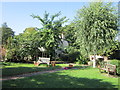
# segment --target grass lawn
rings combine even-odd
[[[2,77],[14,76],[17,75],[25,73],[29,73],[33,72],[44,71],[57,69],[63,67],[68,66],[68,64],[56,64],[55,68],[54,66],[53,68],[51,65],[48,67],[47,68],[47,64],[42,64],[37,67],[38,66],[34,66],[34,64],[30,64],[20,63],[11,63],[7,62],[7,63],[2,64],[1,71],[2,69]]]
[[[52,73],[46,73],[34,76],[28,77],[27,77],[20,79],[4,81],[3,82],[2,84],[3,88],[8,88],[6,87],[13,88],[118,88],[118,78],[109,77],[103,74],[101,74],[97,68],[93,68],[87,67],[89,68],[73,69],[75,70],[71,69],[59,71]]]

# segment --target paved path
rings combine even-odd
[[[0,81],[10,80],[14,79],[18,79],[28,77],[35,75],[37,75],[45,73],[50,73],[62,70],[64,70],[62,67],[61,69],[57,69],[48,71],[44,71],[36,72],[25,74],[18,75],[4,78],[0,78]]]

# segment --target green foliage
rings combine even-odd
[[[76,32],[76,30],[74,26],[74,23],[70,23],[70,24],[65,26],[64,29],[64,33],[65,39],[69,44],[69,46],[73,46],[74,48],[75,44],[76,46],[75,41],[77,37],[75,36]]]
[[[65,51],[60,54],[60,59],[64,61],[72,62],[76,62],[79,58],[79,54],[80,54],[78,50],[71,46],[67,46],[65,49]]]
[[[35,27],[26,28],[23,33],[20,34],[15,36],[8,39],[7,52],[6,57],[8,60],[9,61],[22,61],[20,62],[29,61],[37,60],[39,59],[37,58],[42,56],[42,52],[38,49],[42,47],[47,51],[44,52],[48,55],[47,56],[50,54],[52,61],[54,57],[55,59],[55,52],[56,54],[55,49],[56,51],[59,47],[59,45],[62,41],[61,40],[62,36],[60,35],[63,33],[63,29],[62,24],[66,22],[67,21],[66,17],[64,17],[57,19],[55,18],[57,17],[61,14],[60,12],[56,14],[52,15],[51,16],[49,19],[49,13],[45,12],[44,17],[44,18],[39,17],[41,16],[30,15],[34,18],[38,18],[36,19],[40,20],[41,24],[42,24],[42,28],[33,28]]]
[[[13,33],[12,29],[7,26],[7,23],[3,23],[1,29],[0,27],[0,31],[2,35],[2,45],[7,45],[7,41],[9,37],[13,37],[14,35],[14,31]]]
[[[38,50],[39,41],[38,43],[34,37],[36,37],[33,35],[37,32],[35,28],[26,28],[24,32],[25,33],[23,33],[19,35],[14,36],[14,38],[9,38],[8,43],[7,49],[7,53],[6,58],[9,60],[15,61],[13,60],[17,61],[21,61],[25,60],[25,57],[28,58],[28,56],[35,57],[36,56],[39,54],[35,52],[39,51]],[[36,58],[32,58],[34,59]]]
[[[91,3],[90,3],[88,7],[83,7],[82,9],[78,10],[77,15],[74,20],[71,24],[64,27],[65,29],[65,38],[68,42],[69,44],[69,48],[73,48],[71,49],[69,49],[67,53],[68,55],[71,53],[68,53],[73,51],[71,50],[75,50],[79,52],[79,57],[78,59],[78,55],[76,59],[80,63],[87,63],[88,61],[88,57],[90,54],[94,54],[110,56],[113,52],[115,50],[119,50],[120,46],[119,42],[115,41],[115,37],[118,29],[117,28],[117,16],[114,12],[115,10],[112,6],[111,8],[111,3],[95,2]]]
[[[104,55],[108,55],[114,48],[114,50],[119,46],[116,46],[115,41],[114,42],[115,38],[118,28],[117,30],[117,15],[112,11],[115,11],[113,7],[111,7],[111,3],[96,2],[92,2],[88,7],[83,7],[82,9],[78,10],[76,18],[74,21],[74,25],[76,30],[77,30],[76,34],[77,38],[75,43],[80,47],[80,49],[79,47],[82,57],[90,56],[88,55],[90,54],[95,54]]]
[[[75,42],[77,38],[76,33],[77,30],[75,29],[74,24],[75,23],[70,23],[70,24],[65,26],[64,29],[65,29],[64,32],[65,39],[68,43],[69,45],[63,49],[65,49],[65,50],[64,54],[67,55],[67,60],[71,62],[78,62],[79,64],[83,64],[84,62],[85,61],[79,58],[81,58],[80,55],[79,47],[76,42]]]
[[[60,12],[53,15],[52,14],[50,18],[49,15],[49,13],[45,12],[44,17],[44,18],[39,17],[41,16],[31,15],[33,18],[37,18],[41,23],[42,24],[42,28],[38,30],[40,30],[39,34],[40,32],[41,36],[42,47],[46,49],[48,53],[49,52],[51,54],[51,58],[55,57],[55,52],[56,54],[55,50],[59,49],[59,45],[62,41],[61,40],[62,36],[61,36],[63,32],[63,29],[62,24],[63,24],[69,20],[65,18],[67,17],[63,17],[58,19],[55,18],[61,15],[61,14]]]
[[[89,58],[88,57],[84,57],[84,56],[80,54],[80,59],[78,59],[79,63],[82,64],[88,64]]]
[[[23,57],[28,57],[30,55],[32,58],[33,59],[35,60],[36,58],[37,55],[38,57],[39,48],[38,50],[39,45],[39,41],[35,39],[38,37],[36,36],[35,36],[37,32],[36,28],[26,28],[24,32],[24,33],[17,37],[19,37],[20,38],[19,43],[20,47],[20,51],[18,52],[21,52],[20,56]]]
[[[113,64],[117,66],[120,64],[120,61],[116,59],[112,59],[114,60],[110,60],[110,64]]]
[[[117,73],[120,74],[120,60],[114,59],[109,61],[110,63],[111,64],[116,65],[117,69]]]
[[[50,55],[52,60],[57,59],[56,56],[56,51],[59,50],[63,53],[61,53],[61,58],[66,61],[67,60],[71,62],[75,62],[78,61],[79,63],[86,64],[88,61],[88,56],[91,54],[107,55],[108,56],[112,54],[115,50],[119,50],[120,48],[120,43],[116,41],[115,40],[116,33],[118,32],[117,23],[117,15],[115,14],[115,10],[112,6],[111,8],[111,3],[96,2],[92,2],[88,7],[83,7],[82,9],[78,10],[77,15],[72,23],[63,27],[63,24],[69,20],[65,18],[67,17],[58,18],[61,14],[61,12],[55,14],[50,16],[49,13],[45,12],[43,18],[40,17],[42,16],[35,15],[31,15],[32,17],[37,19],[41,22],[42,28],[26,28],[24,32],[18,35],[14,36],[14,31],[13,33],[12,29],[8,28],[6,24],[3,24],[1,30],[3,30],[3,40],[3,44],[6,44],[7,54],[6,53],[6,58],[10,60],[15,60],[19,61],[30,60],[29,57],[33,60],[37,60],[40,55],[41,57],[41,51],[37,48],[39,47],[43,47],[46,51],[47,55],[51,54]],[[65,39],[69,44],[70,45],[66,48],[59,45],[63,43],[62,40],[62,33],[65,37]]]
[[[0,56],[2,56],[2,60],[6,61],[5,60],[5,58],[7,50],[6,49],[8,45],[9,39],[10,38],[14,37],[14,33],[11,28],[10,29],[7,25],[7,23],[3,23],[2,26],[1,28],[0,26],[0,51],[3,53],[0,53],[1,55]],[[12,55],[12,52],[11,53]]]

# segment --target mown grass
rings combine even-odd
[[[3,81],[2,86],[3,84],[3,88],[8,88],[6,87],[13,88],[118,88],[118,78],[111,77],[101,74],[97,68],[90,68],[84,67],[86,68],[72,69],[71,69],[59,71],[52,73],[47,73],[34,76],[22,78],[22,79],[13,80]]]
[[[51,65],[48,67],[47,68],[47,64],[41,64],[38,66],[34,66],[34,64],[30,64],[20,63],[14,63],[6,62],[8,63],[3,63],[2,66],[2,70],[1,68],[2,72],[2,77],[15,76],[16,75],[28,73],[42,71],[52,70],[57,69],[68,66],[68,64],[56,64],[55,68],[54,66],[53,68]]]
[[[1,63],[1,65],[2,67],[0,68],[9,68],[22,67],[35,67],[34,64],[22,63],[14,63],[8,62],[5,62]],[[65,67],[66,67],[70,64],[56,64],[56,66]],[[40,64],[39,67],[47,67],[47,64]],[[76,66],[76,65],[75,64],[75,66]],[[77,66],[78,66],[78,65],[77,64]]]

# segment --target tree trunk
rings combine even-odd
[[[94,54],[93,63],[93,68],[97,67],[96,66],[96,52],[94,50]]]

